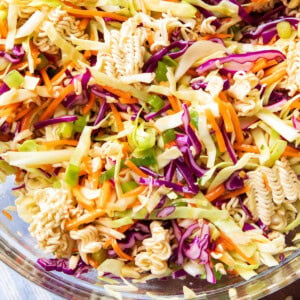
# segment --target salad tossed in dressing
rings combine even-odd
[[[18,216],[28,223],[30,234],[46,255],[37,262],[48,271],[59,271],[77,276],[96,268],[99,279],[113,283],[116,276],[132,282],[164,277],[183,278],[188,275],[214,283],[223,276],[239,275],[246,280],[256,275],[260,266],[276,266],[298,247],[286,245],[286,234],[300,224],[300,114],[300,1],[254,0],[164,0],[89,0],[85,1],[1,0],[0,5],[0,181],[4,182],[7,176],[15,174],[15,205]],[[10,219],[9,207],[2,211]]]

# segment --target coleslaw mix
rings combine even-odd
[[[92,0],[88,1],[1,0],[0,5],[0,181],[14,173],[16,182],[14,190],[18,215],[29,224],[29,230],[39,247],[55,258],[42,258],[37,262],[47,270],[54,270],[77,276],[93,268],[97,269],[99,278],[113,284],[113,277],[128,278],[138,281],[169,276],[180,278],[188,274],[214,283],[223,276],[241,275],[246,280],[257,274],[255,270],[264,265],[272,268],[298,247],[286,246],[286,234],[297,227],[300,221],[300,151],[300,115],[300,1],[252,0],[171,0],[167,1],[153,0]]]

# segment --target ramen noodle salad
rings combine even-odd
[[[14,174],[16,183],[13,189],[17,214],[28,224],[29,232],[46,255],[37,262],[48,271],[56,270],[79,277],[82,273],[96,269],[99,279],[114,284],[116,277],[122,278],[134,289],[131,283],[169,276],[180,278],[190,275],[214,284],[223,276],[239,275],[246,280],[256,275],[259,266],[275,267],[298,247],[287,246],[286,235],[300,224],[300,114],[300,1],[230,0],[147,0],[93,0],[87,1],[1,0],[0,5],[0,179],[3,183],[7,176]]]

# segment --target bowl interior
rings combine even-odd
[[[12,221],[0,213],[0,259],[22,275],[37,284],[61,296],[74,299],[74,295],[81,299],[89,299],[91,295],[98,296],[107,296],[111,295],[107,288],[107,284],[98,280],[95,271],[84,274],[77,278],[56,272],[46,272],[36,264],[36,260],[40,257],[46,256],[43,252],[36,248],[36,243],[27,230],[28,225],[19,218],[16,212],[11,212],[13,219]],[[288,257],[278,266],[271,268],[261,268],[257,276],[246,282],[238,277],[223,277],[220,282],[214,285],[209,284],[205,280],[189,277],[183,280],[179,279],[152,280],[145,283],[134,283],[136,290],[130,290],[127,292],[122,292],[123,298],[134,299],[143,299],[150,298],[152,294],[161,296],[165,299],[169,297],[175,299],[181,298],[183,284],[192,289],[198,295],[199,299],[204,299],[208,296],[212,299],[229,299],[229,289],[232,296],[241,299],[249,299],[250,296],[257,298],[267,295],[291,283],[300,277],[300,249]],[[13,184],[13,178],[10,176],[5,184],[0,185],[0,210],[10,205],[14,205],[14,197],[11,192]]]

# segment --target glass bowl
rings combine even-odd
[[[106,299],[110,298],[110,294],[105,287],[105,283],[98,280],[94,271],[77,278],[56,272],[45,272],[36,262],[38,258],[44,256],[42,252],[35,247],[35,242],[28,233],[26,224],[18,217],[16,213],[12,212],[13,217],[12,221],[8,220],[3,214],[0,214],[0,258],[3,262],[23,276],[38,285],[60,296],[70,299]],[[292,283],[300,277],[300,249],[289,256],[277,266],[272,268],[261,268],[258,275],[250,280],[245,281],[238,277],[223,277],[221,281],[214,285],[209,284],[202,280],[191,278],[181,279],[153,280],[146,283],[133,284],[138,288],[136,292],[122,292],[123,299],[150,299],[151,295],[155,295],[164,299],[170,298],[175,299],[182,299],[182,287],[184,285],[192,289],[197,295],[197,299],[256,299],[270,294]],[[5,184],[0,185],[0,210],[10,205],[14,205],[14,197],[11,192],[11,188],[13,185],[13,178],[10,176]]]

